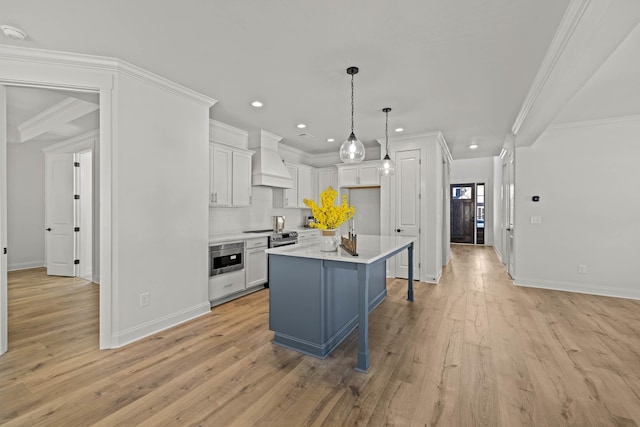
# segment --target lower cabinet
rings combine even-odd
[[[268,256],[265,252],[267,245],[250,249],[246,249],[245,263],[246,277],[246,287],[248,288],[265,284],[268,280],[267,266],[268,264]]]
[[[209,278],[209,298],[211,307],[224,303],[261,289],[268,280],[267,266],[268,256],[265,252],[268,245],[267,237],[260,238],[248,239],[245,241],[244,264],[244,269],[226,273],[215,276]]]
[[[245,288],[245,270],[243,269],[214,276],[209,278],[209,299],[212,305],[217,305],[215,304],[225,302],[229,299],[223,299],[228,296],[244,290]]]

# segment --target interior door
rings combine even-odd
[[[418,237],[420,232],[420,150],[396,151],[396,202],[395,231],[396,235]],[[407,251],[403,251],[394,257],[396,264],[395,269],[397,277],[404,278],[408,278],[409,267],[408,266],[408,256]],[[414,276],[415,280],[419,280],[419,269],[420,251],[419,238],[414,245]]]
[[[450,212],[451,234],[450,238],[452,243],[474,243],[474,219],[475,203],[474,184],[451,184],[451,205]]]
[[[76,271],[74,262],[75,248],[74,223],[74,153],[63,153],[61,154],[47,154],[45,164],[45,193],[46,257],[47,274],[59,276],[76,276]]]

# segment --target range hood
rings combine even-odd
[[[280,188],[293,188],[293,181],[278,152],[278,143],[283,138],[263,130],[249,135],[249,148],[256,151],[252,158],[252,185],[256,186],[266,186]]]

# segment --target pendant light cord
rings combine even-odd
[[[388,117],[389,111],[385,111],[386,116],[385,129],[386,148],[386,154],[388,157]]]
[[[355,133],[354,132],[354,74],[351,74],[351,134]]]

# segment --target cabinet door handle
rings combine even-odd
[[[217,203],[217,193],[214,193],[213,195],[214,199],[213,202],[216,203]]]
[[[50,228],[46,228],[46,231],[50,232],[51,230],[52,232],[52,228],[48,227]]]
[[[395,230],[397,231],[395,232],[399,232],[398,233],[403,231],[403,230],[399,228]]]

